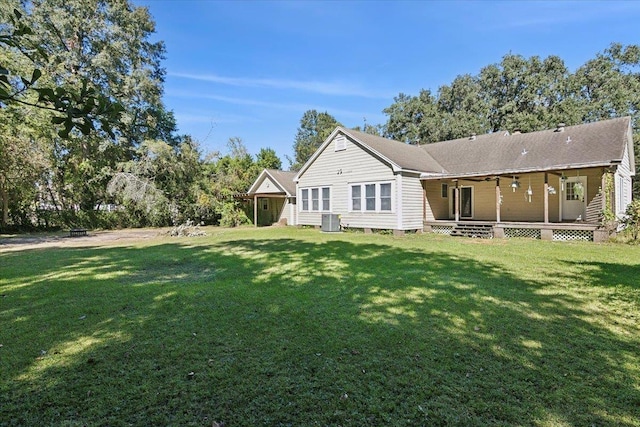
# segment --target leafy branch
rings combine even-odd
[[[39,87],[37,84],[43,74],[39,68],[35,68],[30,77],[13,75],[5,65],[0,63],[0,105],[18,104],[30,106],[59,113],[51,118],[53,124],[60,127],[58,133],[61,138],[68,138],[73,128],[86,135],[97,129],[96,124],[113,138],[112,126],[119,120],[124,108],[119,102],[114,101],[100,91],[86,78],[81,78],[81,88],[57,87]],[[22,13],[14,8],[13,14],[10,18],[13,30],[7,34],[0,34],[0,45],[15,50],[31,61],[34,65],[38,64],[37,57],[47,59],[47,54],[39,47],[31,47],[24,37],[33,34],[33,30],[22,21]],[[31,101],[25,98],[25,93],[34,92],[38,95],[37,101]]]

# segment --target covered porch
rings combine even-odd
[[[528,237],[549,240],[582,240],[600,241],[608,239],[608,232],[601,229],[602,217],[607,203],[611,203],[612,193],[605,197],[603,189],[611,189],[608,184],[611,174],[608,168],[599,167],[565,170],[536,171],[513,174],[428,178],[423,178],[424,202],[424,230],[444,234],[502,238],[515,237]]]

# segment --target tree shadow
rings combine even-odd
[[[2,387],[6,425],[80,423],[109,425],[178,424],[209,424],[222,419],[229,425],[592,425],[637,425],[639,402],[637,340],[632,324],[614,328],[597,320],[588,301],[554,287],[546,280],[524,280],[503,265],[445,251],[408,249],[392,244],[353,242],[354,238],[331,238],[319,243],[295,239],[240,239],[207,245],[168,243],[146,247],[60,249],[1,254],[0,298]],[[593,264],[589,274],[594,284],[626,283],[638,267]],[[23,412],[27,401],[32,411]]]

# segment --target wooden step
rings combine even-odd
[[[451,232],[451,236],[467,237],[474,238],[493,238],[493,227],[490,225],[480,224],[476,224],[463,223],[455,225]]]

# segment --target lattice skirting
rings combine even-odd
[[[553,230],[553,241],[571,241],[575,240],[588,241],[593,241],[593,230]]]
[[[432,225],[434,226],[431,226],[432,232],[436,234],[451,235],[452,229],[453,231],[453,226],[436,225]]]
[[[529,228],[505,228],[504,231],[507,238],[521,237],[537,239],[541,239],[541,232],[539,229]]]

